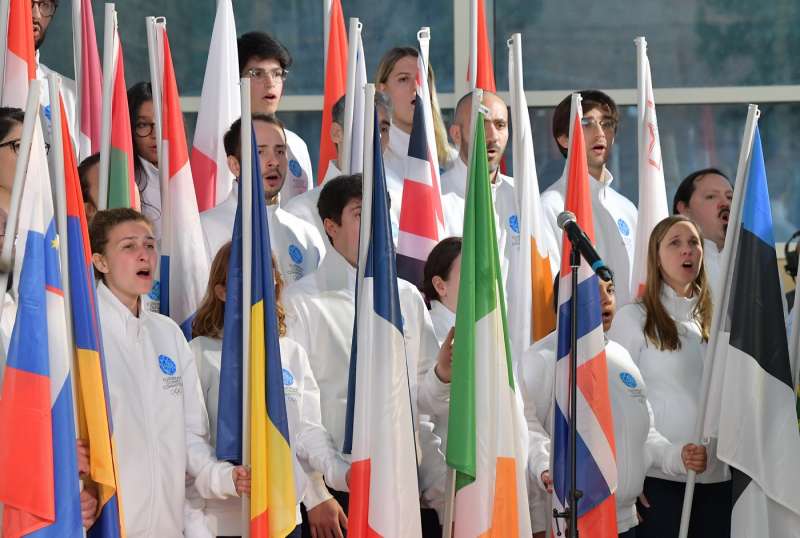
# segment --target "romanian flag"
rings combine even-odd
[[[9,347],[0,400],[0,500],[5,505],[0,536],[15,538],[36,532],[36,536],[59,538],[79,537],[83,535],[80,507],[72,385],[70,374],[71,351],[68,346],[65,309],[59,258],[59,241],[56,232],[48,167],[40,121],[37,115],[25,186],[20,203],[20,216],[16,248],[15,275],[18,279],[18,309]]]
[[[348,44],[342,9],[341,0],[331,0],[329,16],[329,32],[325,70],[325,81],[320,142],[320,153],[318,171],[318,176],[320,183],[324,179],[329,161],[337,158],[336,149],[331,139],[330,132],[332,121],[332,109],[335,104],[346,92],[348,56]]]
[[[100,151],[102,99],[102,74],[95,29],[91,0],[80,0],[80,19],[74,22],[74,32],[75,38],[80,44],[79,74],[80,108],[79,160],[83,160],[91,155]]]
[[[2,81],[2,106],[21,108],[25,108],[30,81],[36,79],[36,63],[32,24],[31,4],[29,0],[10,0],[7,29],[7,50],[0,53],[5,54],[5,72]]]
[[[456,319],[446,461],[456,472],[456,487],[454,511],[454,536],[495,537],[500,538],[531,537],[531,527],[526,484],[527,448],[527,428],[513,373],[507,321],[486,150],[483,114],[473,110],[477,115],[469,168],[458,304]]]
[[[225,320],[220,378],[217,433],[217,455],[219,459],[241,462],[243,449],[242,410],[243,378],[248,383],[249,411],[249,448],[252,477],[250,503],[250,537],[286,537],[296,526],[296,499],[293,465],[283,387],[283,373],[280,353],[275,291],[266,205],[260,202],[264,196],[257,145],[253,135],[252,152],[252,178],[241,178],[252,183],[252,254],[250,297],[243,297],[243,264],[242,203],[243,189],[239,189],[239,204],[236,213],[226,288]],[[242,340],[244,329],[250,334],[248,360],[243,362]],[[243,304],[250,305],[250,327],[243,327]],[[247,371],[243,373],[243,364],[247,365]]]
[[[100,507],[97,520],[88,533],[90,538],[114,538],[124,536],[117,483],[117,473],[113,451],[113,432],[105,363],[100,344],[101,336],[96,303],[96,292],[86,218],[75,156],[66,122],[62,122],[62,144],[64,157],[70,292],[74,342],[77,360],[77,377],[80,438],[88,441],[90,456],[90,479],[97,485]],[[62,118],[66,117],[62,101]]]
[[[617,482],[617,472],[612,415],[608,387],[608,379],[598,279],[586,260],[582,258],[579,272],[577,315],[577,435],[577,489],[583,493],[578,506],[578,530],[581,535],[602,538],[617,537],[615,497]],[[570,503],[570,455],[569,451],[570,409],[569,403],[571,339],[571,290],[570,243],[565,234],[563,240],[559,289],[555,395],[556,404],[553,422],[553,506],[561,511]],[[568,174],[565,210],[574,213],[580,226],[593,242],[594,236],[589,180],[578,95],[573,95],[572,124],[568,157]]]

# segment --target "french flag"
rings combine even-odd
[[[18,310],[12,334],[4,373],[0,409],[0,500],[5,505],[1,536],[13,538],[37,532],[35,536],[56,537],[82,537],[72,385],[70,377],[71,351],[68,346],[64,298],[61,280],[58,237],[56,233],[47,159],[40,121],[37,117],[26,181],[21,201],[14,278],[18,285]]]
[[[374,91],[370,84],[366,104],[374,119],[366,128],[372,128],[372,148],[367,148],[371,162],[365,171],[359,254],[359,278],[356,293],[356,323],[351,354],[344,452],[352,454],[349,507],[348,535],[355,537],[421,537],[421,528],[414,431],[393,241],[389,213],[388,193],[383,166],[377,118],[374,114]]]
[[[573,300],[571,286],[572,270],[569,263],[571,248],[569,240],[564,235],[562,249],[558,307],[554,426],[553,439],[553,506],[561,512],[569,505],[571,488],[569,438],[570,420],[577,420],[577,487],[583,494],[578,505],[578,528],[580,535],[601,538],[617,537],[615,497],[617,478],[615,447],[605,351],[605,339],[602,325],[598,278],[584,258],[578,270],[577,350],[571,350],[571,306]],[[568,178],[565,210],[575,213],[579,225],[593,242],[594,237],[589,179],[581,120],[579,96],[574,93],[572,105],[572,123],[568,161]],[[574,352],[577,360],[577,417],[570,417],[570,357]]]
[[[31,80],[36,79],[36,63],[32,24],[31,3],[27,0],[10,0],[8,17],[6,51],[0,53],[5,53],[5,70],[2,91],[2,106],[14,107],[24,109]]]

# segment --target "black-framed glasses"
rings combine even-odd
[[[14,154],[18,156],[21,146],[21,139],[13,139],[0,144],[0,149],[4,147],[10,147]],[[50,144],[45,143],[45,149],[48,154],[50,149]]]
[[[155,123],[151,122],[136,122],[134,129],[136,136],[142,138],[149,136],[154,132]]]
[[[37,7],[41,16],[48,18],[53,16],[59,3],[51,0],[31,0],[32,10]]]
[[[246,75],[253,80],[264,83],[268,80],[276,84],[281,83],[286,80],[289,71],[287,69],[277,68],[271,70],[267,70],[259,68],[252,68],[246,71]]]

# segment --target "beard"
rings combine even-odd
[[[46,34],[47,33],[46,29],[42,29],[41,25],[36,25],[39,29],[39,35],[38,39],[35,39],[35,50],[39,50],[45,40]]]

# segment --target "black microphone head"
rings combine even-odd
[[[557,220],[557,224],[559,228],[563,230],[569,222],[576,222],[576,217],[574,213],[569,211],[564,211],[558,215]]]

